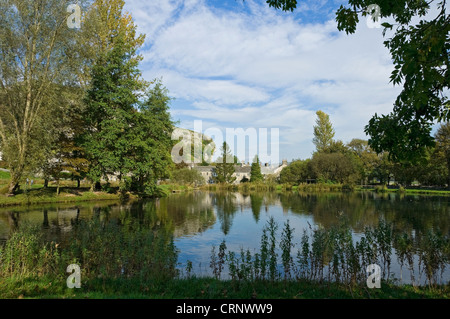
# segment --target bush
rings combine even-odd
[[[175,183],[182,184],[193,185],[198,186],[202,185],[206,182],[201,174],[201,173],[194,169],[184,168],[176,170],[175,169],[172,173],[171,181]]]
[[[378,193],[384,193],[388,191],[388,187],[384,184],[383,185],[379,185],[375,186],[375,187],[374,191]]]

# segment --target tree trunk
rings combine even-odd
[[[81,182],[79,178],[77,178],[77,188],[80,188],[81,184]]]
[[[13,196],[19,185],[18,183],[13,181],[12,179],[9,185],[8,192],[7,196],[8,195],[9,196]]]
[[[44,181],[44,188],[48,188],[48,182],[49,182],[47,178],[45,178]]]
[[[57,183],[57,191],[56,192],[57,196],[59,196],[60,190],[60,181],[58,178]]]
[[[46,228],[50,227],[49,226],[48,214],[48,210],[46,209],[45,208],[43,212],[44,215],[43,226]]]
[[[449,191],[450,189],[450,163],[449,156],[447,156],[447,166],[448,170],[447,183],[447,187]]]
[[[447,184],[447,189],[450,190],[450,168],[449,170]]]
[[[8,189],[8,196],[13,196],[18,189],[19,187],[19,183],[22,173],[23,172],[10,169],[11,178],[10,183]]]

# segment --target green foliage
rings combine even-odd
[[[90,179],[94,182],[98,182],[102,177],[106,179],[108,174],[118,174],[120,179],[124,176],[130,174],[131,178],[130,190],[139,192],[146,196],[157,196],[156,179],[167,176],[171,164],[170,151],[172,144],[170,137],[173,127],[168,111],[170,99],[160,81],[156,81],[154,87],[146,87],[145,100],[141,103],[136,92],[145,88],[139,78],[140,72],[137,67],[138,60],[134,59],[136,52],[135,47],[123,42],[123,35],[119,34],[113,49],[99,59],[93,69],[92,82],[92,88],[87,92],[86,103],[85,124],[86,130],[82,137],[84,147],[91,163],[89,174]]]
[[[184,168],[180,169],[177,169],[172,172],[171,180],[176,183],[183,184],[193,185],[197,186],[202,185],[206,182],[201,174],[201,173],[194,169]]]
[[[361,180],[367,182],[368,178],[375,176],[375,171],[380,164],[380,159],[376,152],[372,150],[368,144],[368,141],[359,139],[353,139],[347,144],[347,148],[356,156],[358,160],[357,164],[359,169]]]
[[[353,183],[359,178],[357,163],[353,154],[331,153],[315,153],[310,163],[312,174],[320,181],[329,181],[341,183]]]
[[[437,2],[438,14],[430,20],[421,19],[416,25],[410,24],[413,18],[422,17],[429,11],[433,1],[401,1],[384,1],[379,3],[381,8],[382,16],[392,16],[397,23],[394,36],[383,43],[390,51],[395,67],[391,75],[391,81],[394,85],[403,84],[403,89],[395,102],[393,112],[380,117],[376,114],[370,121],[365,130],[371,137],[369,141],[371,145],[377,152],[387,150],[395,160],[415,161],[424,156],[426,147],[430,147],[434,144],[431,135],[431,128],[435,121],[448,121],[450,117],[448,97],[445,93],[450,83],[449,70],[450,62],[449,58],[450,44],[448,36],[450,29],[445,1]]]
[[[89,221],[79,221],[74,227],[74,231],[70,233],[66,243],[46,242],[40,227],[24,225],[13,233],[4,246],[0,246],[0,278],[13,276],[22,278],[49,275],[59,278],[65,271],[67,266],[74,263],[82,265],[83,273],[83,278],[89,279],[98,278],[108,279],[116,278],[165,279],[173,278],[176,274],[175,266],[177,258],[177,253],[170,235],[161,228],[157,234],[145,224],[141,224],[137,221],[124,220],[122,225],[116,221],[101,221],[97,218]]]
[[[281,171],[280,176],[280,183],[288,183],[297,184],[301,183],[306,182],[307,179],[311,179],[312,177],[311,164],[310,166],[311,159],[305,160],[296,160],[291,163]]]
[[[231,153],[229,147],[225,141],[221,148],[222,153],[221,160],[217,162],[214,168],[213,176],[213,180],[217,183],[232,183],[236,180],[236,176],[231,176],[235,173],[234,162],[235,160]]]
[[[38,3],[31,0],[22,1],[14,0],[0,3],[0,72],[0,142],[4,158],[12,174],[8,193],[14,194],[23,175],[39,168],[45,161],[55,141],[55,126],[60,128],[54,116],[61,110],[65,111],[75,104],[73,96],[68,96],[67,92],[77,86],[77,66],[73,63],[80,50],[74,39],[74,30],[69,29],[64,22],[68,16],[64,10],[71,2],[67,0],[44,0]],[[85,5],[86,1],[82,0],[79,5]]]
[[[250,182],[258,182],[264,180],[264,176],[262,175],[261,170],[259,158],[256,154],[255,158],[252,163],[251,167],[250,178]]]
[[[284,11],[294,11],[294,10],[297,6],[297,0],[266,0],[266,3],[268,3],[270,7],[274,7],[276,9],[280,9]]]
[[[437,132],[435,136],[436,143],[436,147],[432,157],[432,162],[433,166],[441,166],[439,171],[441,176],[446,176],[448,189],[450,189],[450,122],[441,125]]]
[[[330,147],[334,137],[335,133],[329,118],[329,115],[320,110],[316,112],[317,117],[316,121],[316,125],[314,127],[314,135],[313,142],[315,145],[318,152],[322,151],[328,147]]]
[[[85,120],[86,131],[83,135],[83,145],[92,164],[89,175],[92,181],[98,182],[99,178],[116,172],[122,175],[126,173],[129,141],[129,134],[133,134],[132,130],[134,121],[135,106],[138,102],[138,96],[134,93],[142,88],[141,84],[135,79],[140,75],[136,61],[130,58],[135,55],[135,50],[123,41],[123,35],[118,34],[115,45],[112,50],[101,55],[93,68],[92,75],[92,85],[87,93],[85,101],[86,105]]]
[[[308,280],[315,282],[327,281],[341,283],[353,289],[359,285],[366,287],[367,274],[366,269],[368,265],[373,264],[381,265],[382,269],[383,288],[391,281],[391,258],[396,255],[402,268],[406,264],[411,272],[411,279],[415,284],[414,265],[416,259],[420,270],[426,274],[428,285],[436,287],[442,278],[444,268],[449,259],[450,242],[448,236],[432,231],[424,234],[421,241],[417,243],[412,236],[406,233],[393,235],[393,225],[383,220],[379,221],[378,225],[371,227],[365,227],[363,236],[358,241],[354,241],[351,228],[346,220],[340,219],[338,223],[327,229],[319,227],[314,229],[310,226],[309,232],[305,229],[300,239],[295,261],[292,254],[295,244],[293,230],[287,221],[282,231],[280,241],[282,273],[278,271],[278,253],[274,248],[276,244],[276,234],[278,226],[272,217],[262,230],[260,250],[253,255],[242,247],[239,254],[229,250],[226,261],[232,281],[254,283],[260,281],[273,283],[280,280],[282,274],[285,280],[294,280],[298,283]]]

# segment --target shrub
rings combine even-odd
[[[184,168],[176,170],[175,169],[172,173],[171,181],[179,184],[183,184],[199,186],[204,184],[206,182],[201,174],[201,173],[194,169]]]

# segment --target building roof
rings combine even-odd
[[[194,169],[200,172],[209,172],[211,171],[213,167],[211,166],[195,166]]]
[[[250,173],[251,169],[251,167],[249,166],[235,166],[235,172],[238,173]]]

